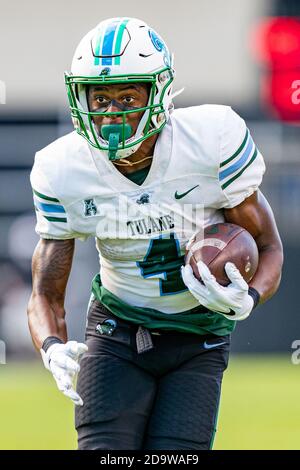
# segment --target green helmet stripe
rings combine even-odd
[[[102,49],[103,41],[105,35],[103,33],[103,25],[98,31],[98,36],[96,42],[95,50],[94,53],[96,57],[95,57],[94,61],[94,65],[99,65],[100,63],[101,58],[97,56],[101,55],[100,54],[100,50]]]
[[[126,19],[120,24],[119,29],[117,35],[114,52],[113,55],[119,55],[120,53],[122,40],[123,38],[124,31],[129,20],[130,19]],[[120,65],[120,56],[116,57],[115,56],[114,64],[116,65]]]

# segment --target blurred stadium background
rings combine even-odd
[[[300,337],[298,278],[300,262],[300,92],[296,92],[300,84],[300,4],[298,0],[188,0],[182,8],[169,0],[147,3],[134,0],[125,3],[117,0],[103,8],[99,2],[90,0],[87,7],[77,0],[64,2],[28,0],[16,6],[11,2],[1,6],[0,35],[0,338],[6,345],[6,365],[3,353],[0,359],[0,449],[65,449],[76,448],[72,406],[57,390],[52,378],[33,349],[27,326],[26,309],[31,287],[30,260],[38,238],[34,231],[35,220],[29,176],[35,152],[72,129],[63,82],[63,71],[69,69],[74,49],[83,34],[104,18],[115,16],[134,16],[145,20],[160,32],[175,54],[176,88],[185,87],[185,92],[174,102],[178,108],[212,102],[230,105],[245,118],[256,142],[266,160],[267,170],[262,189],[273,207],[285,248],[285,264],[281,288],[273,299],[258,309],[252,317],[238,326],[233,336],[232,359],[225,377],[215,449],[300,449],[299,426],[300,408],[298,396],[300,367],[291,363],[292,343]],[[70,338],[83,339],[86,309],[92,277],[99,267],[93,239],[83,243],[77,242],[76,255],[67,294],[66,310]]]

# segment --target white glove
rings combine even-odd
[[[74,389],[73,382],[74,377],[80,371],[79,361],[84,352],[85,352],[89,349],[85,344],[74,341],[68,341],[66,344],[56,343],[50,346],[46,352],[42,349],[40,350],[45,367],[50,371],[51,371],[56,382],[59,390],[68,397],[77,405],[82,406],[83,402],[81,398]]]
[[[249,316],[254,306],[254,300],[248,293],[248,285],[241,275],[239,271],[233,263],[227,262],[225,266],[226,273],[231,282],[227,287],[221,286],[216,280],[205,263],[200,260],[197,265],[203,284],[196,278],[190,265],[182,266],[181,270],[184,283],[195,298],[204,306],[209,310],[223,315],[230,320],[244,320]]]

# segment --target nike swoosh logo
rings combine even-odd
[[[209,344],[205,341],[203,344],[204,348],[206,349],[210,349],[226,344],[225,342],[217,343]]]
[[[227,314],[226,312],[226,315],[233,316],[236,314],[235,311],[234,312],[231,308],[230,310]]]
[[[175,199],[180,199],[187,195],[189,193],[193,190],[199,186],[200,185],[197,185],[187,191],[181,194],[180,195],[177,190],[175,193]]]

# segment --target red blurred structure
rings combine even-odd
[[[261,95],[263,102],[275,116],[284,121],[291,123],[300,124],[300,19],[297,17],[271,17],[265,19],[255,28],[251,43],[254,55],[257,61],[264,66],[263,76],[261,82]]]

